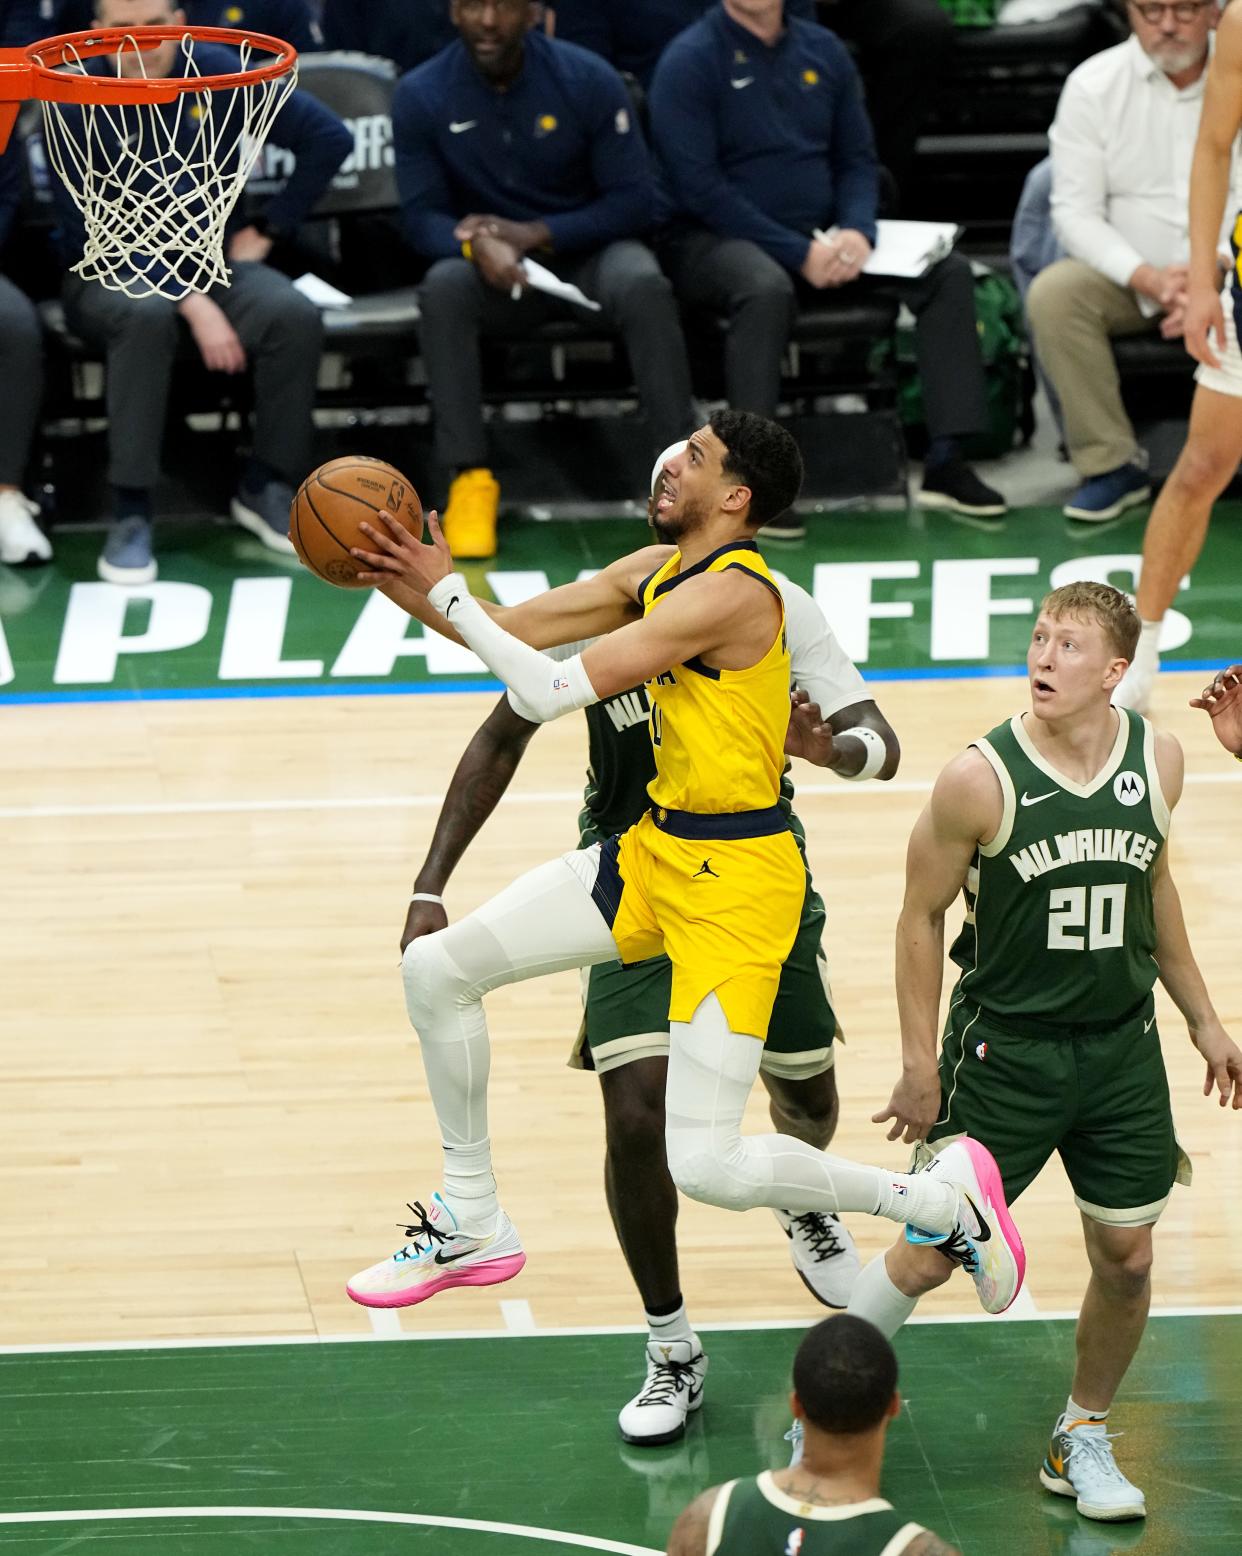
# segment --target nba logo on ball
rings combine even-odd
[[[805,1532],[803,1528],[799,1527],[790,1532],[783,1556],[799,1556],[805,1539]]]
[[[1146,789],[1145,781],[1141,775],[1131,770],[1127,770],[1117,775],[1113,784],[1115,797],[1120,804],[1127,806],[1135,806],[1145,798]]]

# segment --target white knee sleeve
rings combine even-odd
[[[771,1180],[762,1160],[751,1160],[739,1133],[745,1106],[759,1068],[763,1046],[752,1037],[732,1033],[718,998],[712,993],[701,1003],[690,1023],[673,1023],[666,1095],[666,1147],[670,1172],[679,1189],[691,1198],[738,1211],[763,1202],[755,1197]]]
[[[690,1023],[672,1022],[666,1100],[666,1146],[670,1172],[677,1186],[690,1197],[736,1211],[768,1205],[797,1215],[809,1211],[863,1211],[903,1222],[917,1209],[918,1224],[948,1231],[956,1213],[956,1194],[938,1183],[857,1164],[819,1150],[791,1136],[773,1133],[743,1137],[740,1131],[746,1102],[759,1068],[763,1045],[753,1038],[733,1032],[714,993],[701,1002]]]

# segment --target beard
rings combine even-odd
[[[708,518],[708,505],[702,498],[697,502],[688,498],[679,508],[656,513],[653,519],[653,529],[664,543],[676,545],[702,527]]]
[[[1167,75],[1178,75],[1205,61],[1207,52],[1205,45],[1170,41],[1156,43],[1145,50],[1149,58]]]

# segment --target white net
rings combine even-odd
[[[224,249],[227,224],[275,118],[296,84],[296,66],[280,76],[218,88],[185,88],[170,103],[42,103],[49,157],[81,216],[84,229],[83,257],[71,267],[77,274],[134,297],[158,295],[174,301],[230,281]],[[136,77],[148,74],[192,80],[231,71],[240,73],[270,63],[272,55],[245,40],[237,51],[201,44],[189,32],[160,51],[146,52],[129,36],[116,55],[85,61],[67,44],[61,68],[83,74]]]

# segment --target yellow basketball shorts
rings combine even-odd
[[[711,816],[654,809],[621,836],[603,844],[594,898],[611,927],[623,962],[636,962],[664,953],[673,964],[669,1020],[688,1023],[704,997],[716,993],[732,1031],[765,1040],[782,968],[796,937],[807,886],[807,868],[781,810],[773,806],[770,811]]]

